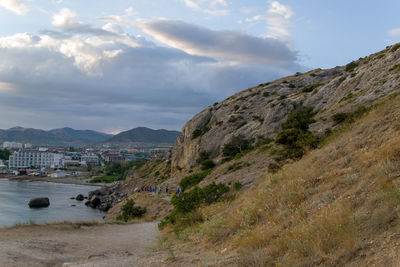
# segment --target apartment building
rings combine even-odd
[[[64,168],[64,155],[62,154],[47,151],[31,150],[19,150],[21,151],[16,151],[10,156],[9,161],[9,168],[27,168],[31,167],[38,168]]]

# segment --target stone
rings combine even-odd
[[[35,198],[30,200],[28,204],[30,208],[35,208],[48,207],[50,204],[49,198],[45,197],[40,197],[42,198]]]
[[[77,195],[77,197],[75,199],[78,201],[83,201],[84,200],[84,196],[81,194]]]

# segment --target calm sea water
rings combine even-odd
[[[100,187],[80,185],[60,184],[43,182],[13,181],[0,179],[0,227],[9,226],[19,223],[25,223],[32,221],[39,223],[43,223],[53,221],[69,221],[73,222],[85,220],[100,219],[105,215],[104,212],[87,207],[83,204],[86,200],[80,202],[75,200],[71,200],[70,197],[76,197],[79,193],[87,196],[88,192],[98,189]],[[30,209],[28,203],[31,199],[37,197],[48,197],[50,200],[50,205],[48,208]]]

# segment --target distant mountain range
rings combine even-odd
[[[181,132],[175,131],[170,131],[162,129],[158,130],[154,130],[144,127],[138,127],[136,128],[122,132],[108,139],[105,143],[114,144],[144,143],[149,144],[173,144]]]
[[[104,143],[109,144],[118,144],[120,145],[134,143],[163,144],[173,144],[180,133],[181,132],[164,130],[154,130],[144,127],[140,127],[114,135],[99,132],[90,130],[77,130],[70,128],[55,129],[47,131],[38,129],[18,127],[14,127],[6,130],[0,130],[0,143],[7,141],[11,141],[25,143],[30,143],[34,145],[49,146],[84,146]]]

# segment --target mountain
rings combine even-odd
[[[65,128],[50,130],[49,132],[56,136],[56,137],[61,139],[65,142],[74,142],[78,140],[83,143],[89,144],[93,144],[102,142],[107,139],[111,137],[112,135],[99,132],[91,130],[75,130],[71,128],[65,127]]]
[[[136,128],[122,132],[116,135],[105,141],[105,143],[112,144],[135,144],[133,143],[140,144],[168,144],[172,145],[176,140],[180,133],[181,132],[175,131],[171,131],[162,129],[158,130],[154,130],[149,128],[143,127],[138,127]]]
[[[14,127],[7,130],[0,130],[0,142],[8,141],[12,141],[24,143],[30,143],[35,145],[62,146],[82,146],[94,144],[104,141],[111,137],[111,135],[89,130],[76,130],[69,128],[56,129],[47,131],[42,130],[38,129],[18,127]]]
[[[139,205],[150,208],[147,216],[160,220],[160,210],[174,209],[158,226],[167,227],[165,232],[175,232],[175,238],[168,234],[169,250],[164,259],[174,255],[176,266],[189,266],[195,262],[207,262],[212,254],[212,261],[223,266],[398,266],[400,216],[400,44],[395,44],[382,51],[331,69],[317,69],[283,78],[247,89],[207,108],[187,122],[172,149],[162,160],[151,161],[133,172],[118,187]],[[175,192],[179,186],[185,190],[166,207],[157,204],[158,194],[150,204],[150,194],[138,193],[133,189],[152,184]],[[113,221],[128,200],[124,200],[113,206],[104,219]],[[144,197],[147,202],[139,202]]]

